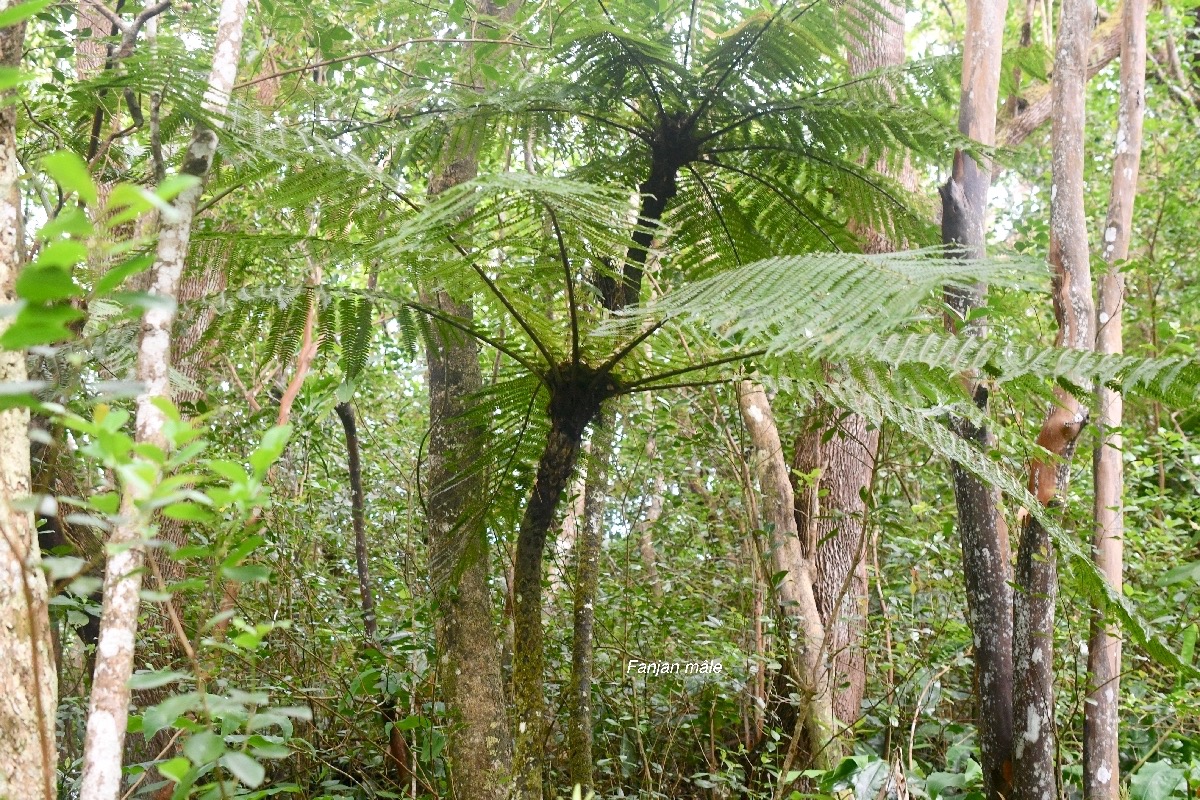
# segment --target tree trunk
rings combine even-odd
[[[576,541],[576,562],[573,617],[572,664],[568,703],[568,772],[571,783],[580,786],[584,797],[593,789],[593,730],[592,697],[594,620],[599,576],[599,564],[605,529],[604,514],[608,491],[608,471],[613,449],[615,415],[610,408],[601,412],[593,428],[591,452],[594,457],[588,463],[583,517]]]
[[[122,500],[122,517],[128,520],[115,528],[110,538],[110,554],[106,567],[101,627],[84,747],[80,800],[114,800],[119,795],[123,746],[130,695],[128,685],[133,666],[145,543],[136,512],[136,497],[127,489]],[[171,303],[146,310],[138,345],[137,377],[145,386],[137,398],[136,441],[166,449],[164,430],[166,417],[153,401],[170,397],[168,378],[174,305],[184,268],[194,214],[219,141],[216,132],[203,123],[197,124],[184,157],[182,171],[199,179],[196,185],[183,191],[173,203],[178,218],[161,229],[149,292]],[[247,0],[223,0],[218,20],[213,62],[204,101],[205,112],[215,120],[227,109],[240,58]]]
[[[1146,53],[1146,0],[1125,0],[1122,25],[1121,84],[1113,175],[1103,250],[1107,268],[1099,283],[1099,309],[1096,351],[1118,355],[1123,351],[1122,332],[1124,281],[1120,266],[1128,256],[1142,142]],[[1085,703],[1084,756],[1084,789],[1087,800],[1119,800],[1118,718],[1121,658],[1121,641],[1118,631],[1097,615],[1093,618],[1088,652],[1089,692]],[[1100,440],[1094,455],[1094,559],[1116,592],[1121,593],[1124,532],[1122,438],[1119,429],[1122,423],[1123,401],[1121,394],[1102,385],[1097,388],[1098,428]]]
[[[487,483],[478,466],[487,431],[466,416],[472,398],[483,386],[477,341],[461,333],[432,327],[426,348],[430,402],[427,533],[429,538],[431,582],[439,598],[437,627],[439,676],[447,707],[457,726],[449,738],[450,783],[452,795],[460,800],[497,800],[508,797],[512,763],[512,748],[497,632],[492,617],[492,600],[490,588],[491,550],[482,515]],[[468,121],[453,126],[442,147],[439,163],[430,179],[430,196],[475,178],[484,131],[475,123]],[[469,301],[457,301],[435,287],[422,287],[421,300],[448,314],[470,322],[474,312]],[[511,20],[521,3],[512,1],[502,11],[490,0],[478,0],[476,6],[482,15]],[[475,72],[477,55],[474,44],[464,45],[464,73],[478,91],[486,86]]]
[[[1059,346],[1088,350],[1094,347],[1095,331],[1083,180],[1086,62],[1095,7],[1091,0],[1064,0],[1056,53],[1053,88],[1052,181],[1049,255],[1054,270],[1053,295]],[[1015,576],[1013,657],[1016,680],[1014,686],[1014,800],[1039,800],[1057,796],[1053,636],[1057,584],[1056,551],[1044,527],[1029,515],[1022,531]],[[1044,506],[1062,502],[1069,473],[1069,460],[1088,412],[1068,391],[1056,391],[1057,406],[1049,413],[1038,436],[1038,444],[1060,458],[1057,464],[1036,456],[1030,467],[1030,489]]]
[[[483,387],[476,342],[465,335],[433,329],[426,350],[430,396],[429,491],[427,526],[430,545],[431,583],[440,600],[437,624],[440,681],[448,709],[457,724],[449,738],[451,787],[455,797],[491,800],[505,797],[511,769],[511,745],[489,583],[491,554],[479,503],[485,492],[484,477],[476,465],[487,432],[465,416],[471,397]],[[470,305],[454,303],[444,292],[437,292],[434,302],[445,312],[470,320]]]
[[[12,506],[31,493],[29,411],[15,408],[0,412],[0,663],[0,771],[0,797],[52,799],[56,797],[56,765],[55,722],[58,690],[48,616],[48,593],[31,513]],[[0,110],[0,304],[15,304],[14,282],[25,259],[16,137],[16,106],[5,91]],[[25,22],[0,29],[0,67],[18,68],[23,50]],[[26,380],[25,352],[0,350],[0,383],[19,383]],[[0,318],[0,333],[12,322]],[[0,8],[9,9],[12,4],[3,1]]]
[[[870,484],[878,443],[878,429],[870,429],[864,417],[852,413],[840,418],[838,411],[822,403],[821,415],[835,418],[802,435],[796,443],[793,475],[818,474],[815,482],[796,494],[796,521],[805,553],[815,568],[814,590],[817,607],[829,637],[828,650],[833,661],[833,707],[837,718],[848,725],[859,717],[867,678],[862,639],[866,624],[868,586],[865,557],[865,504],[862,493]],[[819,500],[810,503],[811,493],[817,493]],[[808,518],[815,509],[815,519]]]
[[[358,435],[354,410],[349,402],[337,403],[335,410],[342,424],[346,438],[348,469],[351,490],[352,518],[355,542],[356,565],[360,591],[360,600],[364,622],[364,632],[368,640],[375,640],[377,632],[377,622],[374,598],[368,569],[368,546],[365,529],[365,499],[362,486]]]
[[[952,467],[969,620],[974,640],[977,695],[976,719],[987,800],[1009,798],[1012,779],[1012,595],[1009,583],[1011,558],[1007,528],[1000,510],[998,494],[956,462]],[[984,145],[994,145],[1005,15],[1008,0],[968,2],[958,131]],[[954,159],[951,178],[941,190],[943,204],[942,241],[957,248],[963,258],[980,258],[984,256],[987,198],[991,168],[958,151]],[[973,291],[947,290],[947,302],[958,319],[947,317],[947,326],[969,335],[983,335],[982,326],[963,324],[972,310],[982,304],[984,286]],[[986,449],[993,439],[988,429],[957,418],[952,423],[958,435]],[[986,411],[988,391],[972,374],[962,376],[977,405]]]
[[[796,523],[794,494],[778,431],[768,398],[761,387],[744,379],[738,386],[739,409],[755,451],[754,463],[762,496],[761,521],[769,530],[771,573],[784,575],[775,590],[783,615],[794,623],[796,636],[791,654],[800,676],[798,692],[807,704],[799,713],[802,720],[806,746],[814,768],[828,769],[837,763],[841,754],[836,733],[826,635],[815,597],[813,565],[803,552]]]
[[[655,434],[651,433],[648,437],[645,450],[646,462],[654,471],[654,477],[651,484],[647,510],[644,517],[636,526],[639,551],[652,596],[658,601],[663,595],[662,583],[658,568],[658,555],[654,544],[653,533],[654,527],[662,515],[666,487],[664,477],[655,463],[658,457],[658,453]]]
[[[848,724],[859,718],[866,681],[866,664],[862,641],[866,626],[868,582],[864,555],[865,507],[862,494],[871,481],[878,442],[878,431],[870,429],[864,417],[854,414],[839,419],[831,407],[819,402],[817,414],[827,422],[808,432],[797,441],[793,465],[801,473],[820,471],[819,484],[811,488],[822,493],[818,519],[809,521],[804,518],[808,505],[802,502],[797,508],[799,530],[815,530],[815,538],[804,551],[815,567],[814,591],[821,619],[829,637],[827,648],[833,659],[833,708],[838,719]],[[851,76],[860,76],[883,67],[902,65],[904,61],[904,9],[901,4],[886,2],[864,8],[850,7],[861,26],[847,54]],[[874,253],[892,252],[896,247],[884,233],[851,221],[851,228],[864,239],[864,251]],[[883,174],[889,173],[886,159],[881,159],[874,167]],[[911,174],[899,176],[912,187],[916,177]]]
[[[555,413],[552,399],[551,428],[540,460],[532,493],[525,509],[518,536],[514,570],[514,644],[513,699],[517,730],[514,742],[513,772],[517,797],[523,800],[541,800],[543,789],[545,730],[544,664],[544,636],[542,621],[542,563],[546,536],[553,522],[555,512],[577,462],[583,431],[598,409],[598,404],[589,410],[567,406],[574,414]]]

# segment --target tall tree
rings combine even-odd
[[[57,794],[55,783],[57,761],[54,725],[57,703],[57,685],[48,614],[47,586],[31,512],[19,504],[31,493],[29,412],[18,407],[0,411],[0,698],[0,797],[53,799]],[[17,109],[10,92],[0,93],[0,303],[16,303],[15,286],[17,275],[25,260],[25,249],[16,134]],[[15,69],[21,64],[26,25],[23,20],[0,29],[0,68]],[[0,349],[0,384],[21,383],[27,379],[24,351]],[[12,323],[8,316],[0,317],[0,333]],[[9,12],[15,4],[2,0],[0,11]]]
[[[1000,511],[998,493],[957,461],[952,466],[959,535],[970,624],[975,642],[977,721],[985,789],[990,800],[1009,796],[1012,778],[1012,596],[1010,586],[1010,553],[1007,527]],[[1001,60],[1007,0],[974,0],[968,1],[958,124],[959,132],[984,146],[995,143]],[[982,258],[985,253],[985,231],[990,165],[977,162],[972,156],[960,151],[955,154],[951,177],[941,189],[943,242],[958,249],[963,258]],[[983,334],[982,326],[964,324],[983,301],[984,286],[969,289],[948,289],[945,296],[954,316],[946,319],[949,328],[978,336]],[[992,437],[987,428],[960,417],[953,422],[957,435],[982,447],[988,446]],[[988,389],[973,374],[964,375],[968,391],[982,411],[987,408]]]
[[[490,591],[491,551],[481,501],[486,494],[485,477],[478,467],[486,441],[486,428],[468,411],[483,386],[478,342],[460,331],[433,328],[426,340],[430,411],[427,530],[429,536],[431,581],[440,602],[437,629],[441,686],[456,726],[449,743],[451,784],[455,797],[489,799],[506,797],[511,776],[512,745]],[[432,197],[477,176],[479,154],[486,130],[476,119],[454,124],[445,139],[428,190]],[[474,314],[471,303],[435,286],[421,287],[422,302],[469,324]],[[490,0],[480,0],[475,7],[479,16],[509,22],[520,5],[514,0],[502,10]],[[486,87],[476,65],[477,52],[474,44],[467,44],[465,56],[465,78],[477,93]]]
[[[1093,0],[1064,0],[1054,63],[1052,151],[1049,257],[1054,272],[1053,295],[1055,317],[1058,324],[1057,346],[1091,351],[1095,340],[1095,312],[1093,304],[1084,191],[1084,142],[1087,57],[1095,9]],[[1055,732],[1054,653],[1054,621],[1058,582],[1056,549],[1046,528],[1031,514],[1023,524],[1015,568],[1013,664],[1015,678],[1013,693],[1013,797],[1017,800],[1034,800],[1057,796],[1057,738]],[[1030,465],[1030,490],[1044,507],[1064,502],[1071,457],[1088,411],[1073,394],[1059,388],[1055,394],[1056,404],[1044,421],[1036,443],[1050,455],[1034,457]]]
[[[798,439],[793,460],[794,474],[816,475],[815,481],[797,496],[798,530],[813,532],[803,543],[815,569],[814,589],[819,610],[829,638],[828,647],[832,655],[835,686],[832,705],[839,720],[850,725],[860,716],[867,675],[862,639],[866,628],[868,582],[866,564],[866,506],[864,495],[872,480],[880,433],[859,414],[838,412],[821,402],[814,417],[820,422]],[[875,71],[904,64],[904,5],[892,2],[853,4],[845,10],[862,30],[848,41],[848,61],[851,78],[858,78]],[[862,240],[864,252],[877,253],[890,252],[903,245],[868,223],[851,220],[851,226]],[[873,167],[876,173],[897,179],[911,191],[915,191],[915,173],[901,165],[898,176],[888,157],[881,157]],[[807,502],[806,493],[817,492],[816,502]],[[809,509],[816,509],[817,519],[808,521]]]
[[[1099,280],[1096,350],[1101,353],[1121,354],[1123,350],[1122,324],[1125,288],[1122,263],[1128,256],[1142,145],[1146,56],[1146,6],[1144,0],[1124,0],[1122,16],[1121,81],[1112,183],[1104,233],[1103,256],[1108,266]],[[1088,800],[1117,800],[1119,793],[1118,720],[1121,662],[1121,640],[1118,632],[1099,618],[1093,619],[1088,651],[1089,691],[1084,707],[1084,790]],[[1097,389],[1097,425],[1100,441],[1094,453],[1094,556],[1099,567],[1118,594],[1122,589],[1123,545],[1124,541],[1122,434],[1123,399],[1120,392],[1100,384]]]
[[[223,0],[217,20],[212,64],[202,108],[209,119],[197,121],[180,169],[197,180],[174,200],[174,217],[161,227],[149,292],[165,301],[146,310],[137,347],[137,376],[144,386],[137,399],[136,442],[166,450],[165,415],[155,402],[170,397],[169,376],[172,324],[197,206],[217,149],[220,120],[228,107],[240,60],[247,0]],[[86,733],[80,795],[83,800],[114,800],[119,796],[123,748],[130,695],[128,684],[133,668],[145,547],[144,532],[139,525],[134,490],[127,486],[122,499],[122,515],[126,521],[114,530],[109,538],[100,633]]]

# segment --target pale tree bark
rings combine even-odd
[[[550,595],[549,602],[553,602],[554,598],[568,587],[568,564],[573,558],[580,530],[584,524],[587,480],[586,469],[582,469],[578,474],[570,490],[570,504],[565,514],[555,542],[553,558],[549,571],[550,584],[549,589]],[[584,452],[590,452],[590,447],[585,445]]]
[[[487,431],[467,416],[472,398],[484,387],[477,342],[464,334],[433,327],[426,345],[430,407],[427,528],[430,545],[430,580],[439,600],[440,613],[436,623],[439,678],[447,706],[455,725],[449,737],[450,784],[455,799],[497,800],[508,797],[512,763],[512,738],[509,731],[497,630],[492,618],[492,597],[490,587],[491,551],[481,506],[487,494],[485,478],[478,466]],[[454,126],[443,144],[441,157],[430,179],[429,192],[432,196],[476,177],[484,130],[469,121]],[[422,301],[469,323],[474,313],[469,300],[457,300],[436,287],[421,287]],[[511,21],[520,4],[515,0],[501,11],[491,0],[479,0],[475,5],[480,14]],[[475,74],[474,45],[465,45],[465,72],[480,92],[485,84]]]
[[[649,587],[654,598],[661,599],[663,595],[662,583],[658,568],[658,554],[654,544],[653,531],[663,512],[666,487],[663,475],[657,464],[658,454],[655,433],[648,435],[645,451],[647,465],[652,469],[654,476],[651,483],[646,512],[642,520],[638,522],[636,529],[639,551]]]
[[[1102,251],[1108,267],[1099,280],[1098,327],[1095,346],[1098,352],[1118,354],[1123,351],[1122,330],[1124,279],[1120,266],[1128,256],[1142,144],[1146,58],[1146,0],[1124,0],[1122,30],[1121,83],[1112,184]],[[1087,800],[1119,800],[1118,718],[1121,658],[1121,641],[1118,630],[1097,616],[1093,619],[1088,652],[1089,692],[1085,703],[1084,754],[1084,789]],[[1101,385],[1097,390],[1099,444],[1094,455],[1094,524],[1093,553],[1098,566],[1118,595],[1122,586],[1123,542],[1123,474],[1121,425],[1123,409],[1122,393]]]
[[[796,508],[798,529],[815,531],[815,538],[806,544],[805,554],[815,567],[814,591],[819,612],[829,637],[828,650],[832,654],[834,675],[833,707],[838,719],[849,725],[859,717],[866,683],[866,662],[862,641],[866,626],[868,581],[864,553],[866,523],[863,493],[871,482],[878,443],[878,430],[871,428],[861,414],[840,415],[826,404],[818,401],[816,415],[825,421],[798,438],[792,465],[801,473],[819,472],[819,480],[809,490],[820,493],[819,507],[803,502]],[[851,5],[846,12],[856,18],[856,32],[847,55],[851,76],[859,76],[884,67],[904,64],[904,5],[890,1],[862,7]],[[852,228],[863,240],[866,253],[892,252],[897,246],[882,232],[850,221]],[[915,189],[915,176],[909,168],[894,176]],[[809,521],[805,517],[808,507],[820,508],[816,520]],[[874,169],[886,174],[889,170],[887,159],[881,159]]]
[[[615,413],[608,407],[600,412],[592,429],[590,453],[594,456],[588,460],[582,525],[578,532],[576,545],[571,678],[568,691],[568,774],[571,785],[579,785],[584,796],[593,789],[593,725],[592,702],[594,625],[599,576],[599,565],[604,536],[604,511],[609,492],[608,482],[610,462],[613,456]]]
[[[56,798],[56,753],[54,725],[57,703],[57,684],[48,613],[48,591],[31,513],[13,506],[31,493],[29,411],[22,409],[0,410],[0,798]],[[18,302],[13,289],[17,274],[25,260],[16,133],[16,106],[4,92],[0,110],[0,305]],[[19,67],[26,28],[23,22],[0,29],[0,67]],[[26,380],[25,352],[0,350],[0,383],[19,383]],[[8,10],[14,3],[0,0],[0,10]],[[11,323],[10,319],[0,319],[0,333]]]
[[[122,521],[111,534],[105,578],[101,626],[85,741],[80,800],[115,800],[120,790],[122,753],[130,695],[128,683],[133,667],[145,542],[132,491],[126,489],[122,503]],[[168,380],[174,303],[177,298],[198,200],[217,148],[218,136],[214,128],[203,122],[197,122],[180,171],[199,179],[174,200],[175,218],[162,225],[149,291],[167,302],[146,311],[138,344],[137,376],[144,386],[137,399],[136,437],[137,443],[166,448],[164,413],[152,401],[171,397]],[[229,103],[240,59],[247,0],[223,0],[219,13],[212,66],[203,105],[205,112],[217,126]]]
[[[1058,330],[1056,345],[1091,351],[1095,340],[1095,312],[1092,295],[1083,176],[1086,71],[1087,57],[1095,8],[1092,0],[1064,0],[1056,50],[1053,90],[1052,174],[1049,257],[1054,270],[1053,297]],[[1030,514],[1023,525],[1015,572],[1013,661],[1016,678],[1014,685],[1014,800],[1039,800],[1057,795],[1053,637],[1058,576],[1056,550],[1044,526]],[[1071,456],[1088,410],[1066,390],[1056,391],[1056,405],[1047,416],[1037,441],[1053,458],[1035,457],[1030,464],[1030,489],[1044,507],[1064,502]]]
[[[777,600],[784,616],[793,623],[796,636],[791,654],[800,678],[798,692],[806,704],[799,712],[806,746],[814,768],[828,769],[838,762],[840,755],[832,698],[831,675],[825,629],[817,605],[814,589],[814,567],[803,551],[794,512],[795,502],[789,469],[769,400],[763,388],[746,379],[738,384],[739,410],[754,449],[754,468],[762,498],[760,508],[761,523],[770,530],[768,543],[772,574],[784,574],[776,589]]]
[[[952,469],[970,627],[973,633],[976,677],[976,720],[985,790],[989,800],[1000,800],[1010,795],[1012,776],[1012,595],[1009,583],[1011,556],[1007,528],[1000,509],[998,493],[955,462]],[[984,145],[994,145],[1007,0],[979,0],[968,2],[958,129],[961,133]],[[989,166],[960,151],[955,154],[951,177],[941,189],[943,241],[965,258],[983,258],[985,251],[987,197],[990,180]],[[982,326],[964,324],[971,311],[982,304],[985,287],[979,286],[971,290],[947,289],[946,300],[953,312],[946,320],[949,329],[978,337],[984,334]],[[985,449],[993,441],[990,431],[963,418],[951,421],[957,434]],[[973,375],[963,375],[964,385],[982,411],[987,409],[988,389]]]

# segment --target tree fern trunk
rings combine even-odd
[[[540,460],[532,493],[525,509],[519,532],[514,569],[514,588],[515,592],[513,698],[517,729],[514,741],[513,767],[517,796],[523,800],[538,800],[542,797],[545,735],[544,650],[542,615],[542,562],[546,538],[561,498],[568,485],[578,457],[583,431],[592,415],[587,415],[583,423],[552,414],[552,425]]]
[[[1112,186],[1104,236],[1104,255],[1108,268],[1100,281],[1097,350],[1104,353],[1122,353],[1122,320],[1124,304],[1124,279],[1120,266],[1128,256],[1142,142],[1146,53],[1146,8],[1144,0],[1125,0],[1121,60],[1121,89]],[[1089,694],[1085,703],[1084,754],[1084,791],[1088,800],[1118,800],[1119,794],[1118,716],[1120,691],[1121,641],[1118,630],[1108,627],[1098,616],[1093,619],[1089,647]],[[1097,390],[1099,443],[1094,456],[1094,554],[1097,564],[1119,594],[1122,586],[1123,544],[1123,476],[1121,424],[1124,403],[1121,393],[1100,385]]]

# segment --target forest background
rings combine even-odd
[[[1196,339],[1200,92],[1200,8],[1180,0],[1096,7],[1088,0],[758,3],[657,0],[293,3],[288,0],[158,4],[0,0],[0,480],[0,798],[789,797],[1180,800],[1200,794],[1200,675],[1193,665],[1200,613],[1200,459]],[[720,663],[721,669],[649,674],[636,663]]]

